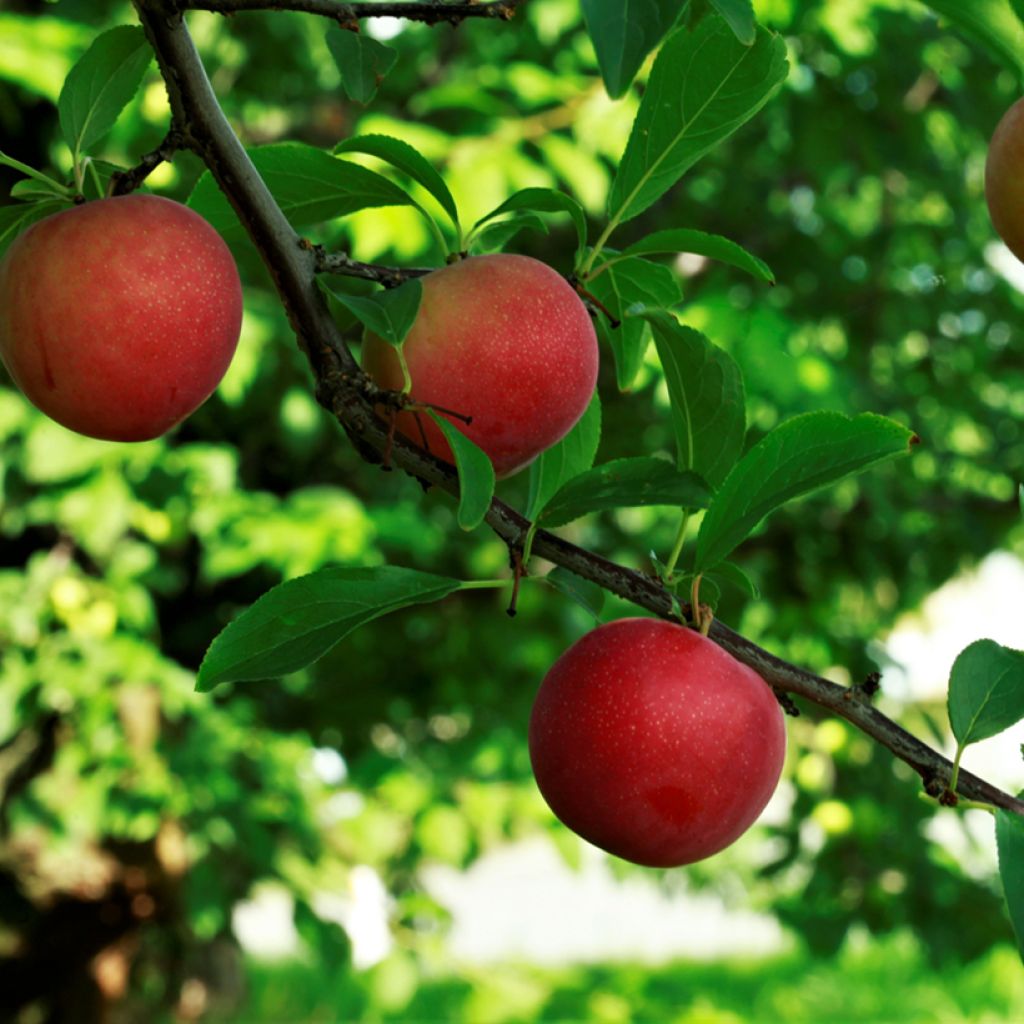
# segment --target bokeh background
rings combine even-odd
[[[538,584],[525,586],[514,622],[495,591],[473,591],[367,625],[307,672],[196,696],[193,675],[212,636],[271,585],[326,564],[399,564],[471,579],[507,573],[507,550],[484,530],[462,534],[448,499],[365,464],[313,401],[308,372],[254,253],[238,249],[247,293],[239,354],[218,394],[169,439],[125,447],[82,439],[45,420],[0,375],[0,1020],[51,1021],[566,1021],[732,1024],[743,1021],[1004,1021],[1024,1019],[1024,979],[997,883],[990,818],[933,809],[912,773],[863,736],[807,706],[792,720],[785,781],[761,824],[738,845],[705,864],[666,873],[631,868],[588,849],[551,818],[531,780],[525,739],[532,694],[553,659],[594,622],[585,611]],[[844,682],[883,669],[882,707],[924,738],[948,750],[943,688],[956,651],[984,634],[1021,648],[1024,536],[1015,489],[1024,474],[1024,270],[995,239],[982,198],[986,140],[1021,84],[989,54],[910,0],[755,0],[760,19],[786,37],[793,71],[769,107],[622,234],[623,243],[670,223],[732,236],[771,264],[780,284],[768,290],[723,267],[681,259],[686,319],[731,351],[746,373],[753,440],[786,416],[812,409],[880,412],[912,425],[925,442],[914,455],[778,513],[738,554],[764,592],[757,602],[724,592],[719,615],[779,655]],[[370,108],[347,101],[323,39],[325,21],[292,13],[189,18],[224,108],[247,144],[293,138],[328,147],[353,132],[386,132],[412,143],[440,167],[470,222],[522,186],[558,186],[577,195],[599,230],[603,198],[636,105],[606,99],[575,0],[532,0],[513,23],[431,28],[374,23],[401,55]],[[4,0],[0,5],[0,148],[26,163],[68,171],[54,104],[66,71],[99,29],[134,20],[124,0]],[[599,459],[672,450],[666,398],[653,350],[632,394],[619,394],[608,349],[600,384],[606,423]],[[365,260],[423,266],[441,258],[413,211],[361,212],[317,235]],[[677,519],[666,510],[633,510],[593,517],[566,530],[573,539],[638,568],[670,547]],[[169,112],[155,67],[102,154],[127,165],[162,139]],[[1006,789],[1024,787],[1019,728],[1003,746],[983,745],[966,762]],[[569,270],[573,243],[557,219],[549,235],[520,235],[515,247]],[[186,153],[152,176],[152,188],[183,200],[202,168]],[[525,480],[502,483],[504,497],[522,503]],[[0,197],[18,176],[0,168]],[[630,611],[609,601],[605,618]]]

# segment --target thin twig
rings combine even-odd
[[[484,3],[454,2],[391,0],[346,3],[339,0],[186,0],[180,5],[182,9],[201,10],[224,14],[265,10],[291,11],[312,14],[329,18],[343,25],[354,24],[361,18],[374,17],[396,17],[428,24],[457,23],[470,18],[510,20],[523,0],[493,0]]]
[[[375,281],[389,288],[395,287],[409,280],[430,274],[434,268],[394,268],[359,262],[342,252],[326,252],[322,247],[314,246],[312,250],[315,256],[317,272],[346,276]]]
[[[177,123],[188,126],[189,144],[202,158],[229,199],[271,273],[282,302],[316,378],[318,400],[336,416],[361,450],[384,451],[388,443],[388,425],[375,414],[365,377],[345,345],[314,279],[318,264],[309,244],[304,246],[279,209],[222,112],[174,0],[133,0],[162,70]],[[910,766],[923,778],[927,792],[937,795],[952,776],[952,763],[866,702],[848,699],[849,689],[787,663],[715,620],[710,629],[710,638],[761,675],[776,691],[798,695],[845,718]],[[612,562],[543,530],[534,532],[532,552],[663,618],[673,617],[673,596],[656,579]],[[398,435],[391,450],[393,464],[426,483],[458,495],[458,479],[453,467]],[[487,524],[510,548],[521,548],[531,527],[530,521],[497,498],[486,515]],[[1024,802],[963,770],[955,787],[961,796],[1024,815]]]
[[[156,148],[142,156],[136,166],[128,170],[117,172],[111,176],[109,192],[113,196],[125,195],[137,189],[155,169],[163,163],[171,160],[176,152],[185,146],[184,134],[175,127],[171,127],[163,141]]]

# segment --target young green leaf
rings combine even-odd
[[[711,0],[712,4],[725,20],[737,38],[744,45],[749,46],[755,43],[757,24],[751,0]]]
[[[562,440],[540,454],[530,466],[526,517],[532,521],[555,493],[567,482],[592,467],[600,441],[601,431],[601,408],[599,396],[596,390],[586,411],[572,429]]]
[[[224,682],[272,678],[299,670],[316,661],[356,628],[378,617],[407,606],[439,600],[459,588],[460,581],[403,568],[386,566],[374,568],[327,568],[272,588],[225,628],[212,642],[199,670],[196,688],[205,692]]]
[[[736,243],[725,237],[692,229],[668,229],[652,233],[627,247],[619,257],[612,257],[607,263],[614,263],[616,259],[637,255],[660,253],[690,253],[700,255],[738,268],[761,280],[774,284],[776,279],[770,268],[761,260]],[[601,273],[600,265],[593,273]]]
[[[671,34],[660,50],[609,195],[609,228],[637,216],[674,185],[688,168],[751,118],[768,100],[787,74],[784,40],[758,28],[756,41],[749,47],[740,43],[720,16],[703,20],[693,33],[680,28]]]
[[[549,188],[531,187],[516,192],[497,207],[476,222],[470,236],[474,235],[482,226],[503,214],[523,210],[539,212],[564,212],[569,214],[576,229],[578,241],[577,260],[582,253],[586,242],[587,228],[585,214],[579,202],[567,194]]]
[[[606,90],[612,99],[619,98],[628,88],[647,55],[655,48],[675,21],[680,9],[679,0],[582,0],[581,5],[588,34],[592,40]]]
[[[991,640],[985,639],[972,643],[957,656],[951,671],[948,698],[948,710],[953,733],[960,749],[970,744],[997,734],[1024,718],[1024,652],[1005,647]]]
[[[725,559],[769,514],[787,502],[877,464],[908,453],[916,439],[912,432],[888,418],[866,413],[852,418],[834,412],[815,412],[794,417],[770,432],[733,467],[710,503],[697,538],[696,571],[703,572]]]
[[[70,207],[70,203],[54,200],[44,200],[44,201],[0,207],[0,257],[16,237],[33,224],[56,212]]]
[[[153,55],[142,28],[135,26],[119,26],[99,35],[67,76],[58,101],[58,114],[64,137],[76,160],[111,130],[123,109],[136,93]]]
[[[1024,960],[1024,817],[1002,809],[996,809],[996,833],[1000,875],[1020,954]]]
[[[395,64],[398,54],[394,49],[365,34],[343,29],[335,23],[326,32],[326,43],[341,76],[343,89],[353,101],[365,105],[372,101],[380,84]]]
[[[562,526],[588,513],[618,508],[658,505],[669,505],[688,508],[705,508],[710,498],[710,492],[706,483],[694,473],[680,471],[668,461],[651,457],[637,457],[616,460],[594,467],[563,485],[546,504],[536,520],[544,528]]]
[[[605,601],[605,592],[602,587],[573,573],[561,566],[557,566],[543,578],[550,585],[581,606],[597,620],[600,616]]]
[[[640,305],[651,310],[670,309],[682,300],[682,292],[676,277],[668,267],[636,257],[617,257],[604,265],[605,271],[587,280],[586,287],[620,323],[613,327],[605,317],[598,317],[598,332],[607,341],[615,356],[618,388],[624,391],[631,387],[642,365],[650,338],[650,327],[640,316],[626,316],[630,308]]]
[[[741,567],[730,561],[721,561],[709,571],[709,574],[736,587],[748,596],[756,600],[760,598],[760,591],[756,583]]]
[[[677,445],[677,464],[681,470],[691,470],[699,474],[715,489],[720,485],[741,454],[746,431],[744,386],[741,371],[731,356],[698,331],[680,324],[670,314],[648,315],[653,332],[656,347],[666,378]]]
[[[453,196],[439,173],[417,150],[403,140],[380,134],[371,134],[345,139],[334,148],[335,154],[357,152],[373,156],[388,163],[425,188],[437,201],[448,216],[457,232],[459,228],[458,212]]]
[[[484,227],[473,236],[471,248],[474,252],[485,253],[501,251],[513,237],[525,230],[532,230],[545,234],[550,233],[547,224],[538,214],[527,211],[521,211],[504,220],[494,222]]]
[[[10,192],[11,198],[23,198],[27,201],[35,201],[39,195],[46,195],[50,198],[61,197],[71,201],[75,195],[73,189],[30,166],[0,151],[0,165],[6,166],[27,175],[27,179],[15,183]],[[35,186],[34,191],[30,186]]]
[[[420,280],[412,279],[394,288],[381,290],[368,295],[356,295],[345,292],[331,283],[326,284],[333,297],[370,331],[396,347],[403,343],[417,316],[422,299],[423,287]]]
[[[430,415],[443,432],[452,450],[459,478],[460,491],[457,518],[458,525],[464,530],[472,530],[482,522],[490,506],[494,494],[495,476],[493,466],[488,456],[473,442],[456,428],[448,419],[428,409]]]
[[[248,154],[273,196],[294,227],[302,227],[344,216],[365,208],[395,205],[413,205],[411,198],[398,186],[381,175],[334,157],[315,147],[298,143],[276,143],[251,149]],[[199,179],[188,200],[188,205],[203,216],[219,231],[230,239],[238,239],[245,231],[208,170]]]

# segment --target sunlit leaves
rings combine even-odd
[[[1024,817],[999,808],[996,812],[996,833],[1000,874],[1012,923],[1021,955],[1024,959]]]
[[[58,110],[61,127],[66,141],[76,158],[107,134],[114,125],[120,113],[136,93],[153,55],[142,28],[134,26],[119,26],[99,35],[67,76],[58,101]]]
[[[950,722],[955,737],[961,749],[969,744],[992,736],[1010,727],[1024,717],[1024,652],[1005,647],[991,640],[983,639],[972,643],[959,654],[951,670],[948,700]]]
[[[706,19],[692,32],[680,28],[670,35],[659,52],[609,197],[608,212],[614,224],[639,215],[675,183],[688,168],[747,121],[765,104],[788,72],[783,40],[759,28],[754,45],[744,46],[720,17]]]
[[[770,514],[783,504],[877,464],[908,453],[915,435],[897,422],[870,413],[851,418],[838,413],[814,412],[792,418],[770,432],[733,467],[714,497],[701,524],[697,542],[696,571],[708,570],[724,559]]]
[[[1024,75],[1024,25],[1011,7],[1001,0],[921,0],[966,35],[986,47],[1000,60],[1020,75]],[[1018,4],[1017,9],[1018,15],[1021,9]]]
[[[660,253],[685,253],[696,254],[731,265],[769,283],[774,283],[775,279],[771,269],[761,260],[736,243],[722,236],[693,229],[675,228],[655,232],[632,244],[622,251],[622,257]]]
[[[740,369],[731,356],[696,330],[679,324],[671,315],[649,316],[658,353],[667,382],[677,446],[677,463],[680,469],[691,470],[699,474],[714,488],[721,484],[741,453],[746,430],[744,386]]]

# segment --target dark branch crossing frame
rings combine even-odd
[[[340,3],[330,0],[132,0],[154,51],[168,92],[175,126],[174,148],[188,148],[203,160],[236,212],[265,263],[316,380],[316,399],[339,421],[362,453],[372,458],[388,451],[390,463],[423,481],[457,496],[459,479],[452,468],[403,438],[389,436],[389,426],[375,414],[373,396],[377,391],[351,355],[314,280],[318,272],[348,274],[393,286],[423,270],[398,270],[358,263],[341,254],[327,254],[299,236],[286,220],[223,114],[183,18],[188,8],[229,14],[254,10],[287,10],[327,16],[347,27],[366,16],[398,16],[433,24],[475,17],[507,19],[513,15],[520,0],[488,3]],[[780,695],[793,694],[845,718],[920,774],[929,795],[940,797],[947,791],[953,763],[873,707],[864,686],[845,687],[787,663],[715,620],[710,629],[710,639],[761,675]],[[661,617],[673,620],[673,597],[658,581],[539,529],[532,544],[532,552]],[[500,499],[492,500],[485,522],[513,551],[521,550],[531,523]],[[959,772],[956,795],[1024,815],[1024,802],[966,771]]]

